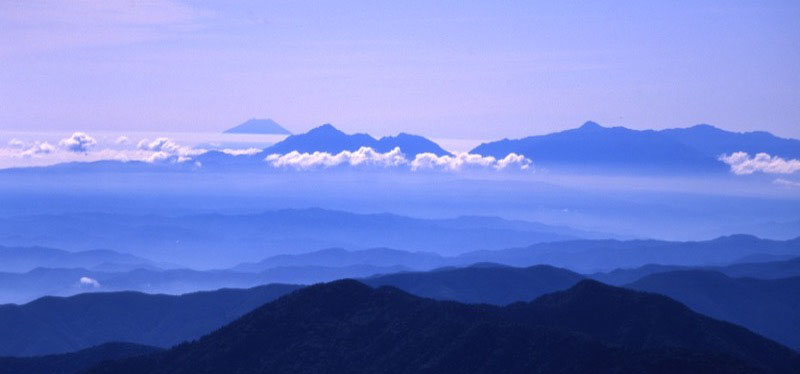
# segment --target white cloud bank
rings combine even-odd
[[[766,153],[759,153],[752,157],[747,152],[738,152],[728,155],[723,155],[718,158],[729,165],[732,172],[738,175],[749,175],[758,172],[772,174],[791,174],[800,171],[800,160],[795,159],[787,160],[777,156],[771,156]]]
[[[262,152],[262,149],[258,148],[236,149],[231,149],[228,148],[221,150],[222,153],[234,156],[252,156]]]
[[[181,163],[194,160],[197,167],[203,166],[194,158],[209,151],[195,148],[178,143],[167,137],[146,138],[136,141],[126,136],[115,135],[96,138],[82,132],[76,132],[68,137],[51,138],[54,144],[45,141],[13,138],[4,146],[0,142],[0,168],[15,167],[45,166],[68,162],[119,161],[136,161],[152,163],[160,162]],[[512,153],[501,159],[469,153],[459,153],[454,155],[438,156],[432,153],[421,153],[410,159],[398,148],[382,153],[368,147],[363,147],[355,151],[345,151],[334,154],[326,152],[303,153],[295,151],[284,154],[273,154],[266,157],[265,168],[307,170],[340,167],[392,169],[401,169],[413,171],[454,172],[472,170],[510,170],[523,171],[532,169],[532,161],[524,156]],[[259,148],[246,148],[244,149],[221,149],[221,153],[232,156],[255,156],[264,151]]]
[[[81,132],[75,132],[71,136],[61,139],[54,145],[46,141],[11,139],[4,147],[0,144],[0,168],[11,167],[44,166],[67,162],[88,162],[105,160],[155,162],[163,161],[170,162],[185,162],[207,151],[203,149],[197,149],[177,143],[168,138],[161,137],[152,141],[145,139],[133,144],[127,136],[121,136],[103,143],[88,134]],[[243,152],[252,152],[249,150],[228,150],[232,153]]]
[[[438,156],[432,153],[418,153],[414,159],[410,160],[397,148],[385,153],[378,152],[368,147],[361,147],[356,152],[345,151],[335,154],[325,152],[303,153],[295,151],[284,154],[272,154],[266,157],[265,161],[273,167],[303,170],[341,166],[367,166],[388,168],[393,167],[407,167],[413,171],[422,170],[433,170],[456,171],[468,169],[523,170],[529,170],[532,164],[531,160],[520,155],[510,154],[499,160],[493,157],[474,154],[462,153],[451,156]]]

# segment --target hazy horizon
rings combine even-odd
[[[117,131],[218,132],[253,117],[272,118],[296,133],[329,121],[346,132],[366,132],[379,137],[404,131],[436,138],[498,139],[540,134],[576,127],[587,120],[636,129],[682,127],[705,123],[733,131],[766,130],[783,137],[800,137],[800,52],[799,3],[788,1],[718,3],[710,1],[683,3],[598,2],[589,4],[473,3],[424,2],[339,4],[331,2],[246,2],[228,3],[155,0],[150,1],[4,2],[0,5],[0,102],[0,129],[23,131]]]

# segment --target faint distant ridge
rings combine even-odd
[[[764,131],[742,132],[731,132],[706,124],[700,124],[686,128],[677,128],[658,131],[658,133],[669,136],[685,145],[692,147],[710,156],[716,156],[741,151],[753,154],[764,152],[774,156],[778,156],[789,159],[800,158],[800,139],[781,138]]]
[[[355,151],[362,147],[369,147],[378,152],[385,153],[399,147],[403,153],[412,158],[421,153],[431,153],[441,156],[451,154],[432,141],[421,136],[401,133],[396,136],[384,137],[377,139],[367,134],[360,133],[352,134],[347,134],[337,129],[332,124],[324,124],[303,134],[293,135],[282,141],[264,150],[264,154],[284,154],[294,151],[303,153],[324,152],[335,154],[344,151]]]
[[[291,133],[276,122],[271,119],[261,119],[251,118],[243,123],[227,130],[223,133],[232,134],[261,134],[284,135],[291,135]]]
[[[589,120],[579,128],[543,135],[514,139],[506,139],[481,144],[470,152],[488,156],[501,157],[513,152],[531,158],[541,166],[557,168],[566,165],[577,166],[584,169],[598,171],[607,168],[614,168],[631,171],[686,172],[726,172],[729,168],[718,159],[720,155],[743,151],[752,154],[763,152],[785,158],[800,158],[800,140],[780,138],[766,132],[748,132],[740,133],[727,131],[705,124],[684,128],[660,130],[635,130],[622,127],[605,127]]]

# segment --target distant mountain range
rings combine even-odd
[[[256,272],[245,272],[226,270],[211,270],[205,271],[186,269],[161,270],[157,269],[122,269],[114,271],[100,271],[77,268],[38,268],[26,273],[0,273],[0,303],[23,303],[46,295],[67,296],[85,292],[138,291],[152,293],[180,294],[198,291],[232,287],[243,288],[272,283],[284,283],[309,284],[345,278],[363,277],[409,270],[401,266],[391,266],[381,267],[369,265],[354,265],[341,267],[321,266],[289,266],[275,267]]]
[[[73,252],[50,248],[38,247],[8,247],[0,246],[0,272],[27,272],[39,267],[86,268],[98,270],[128,268],[158,268],[157,264],[149,260],[139,257],[110,250],[93,250]]]
[[[291,135],[291,133],[280,125],[271,119],[258,119],[252,118],[239,125],[224,131],[224,133],[233,134],[266,134],[287,135]]]
[[[366,265],[379,267],[398,266],[406,267],[410,269],[430,269],[447,265],[447,259],[437,254],[429,252],[413,252],[384,248],[376,248],[360,250],[348,250],[341,248],[330,248],[317,251],[294,255],[276,255],[255,263],[245,263],[235,266],[231,270],[249,272],[258,272],[277,267],[293,267],[318,266],[345,267],[359,265]]]
[[[769,267],[766,263],[744,263],[748,257],[768,257],[770,264],[784,264],[773,259],[800,257],[800,238],[784,241],[767,240],[747,235],[733,235],[705,241],[613,240],[602,239],[582,240],[568,240],[538,243],[527,247],[472,251],[452,256],[445,256],[431,252],[413,252],[384,248],[376,248],[360,250],[347,250],[340,248],[333,248],[293,255],[286,254],[270,257],[257,263],[240,264],[232,269],[240,271],[260,271],[277,266],[342,266],[361,265],[384,266],[395,264],[417,270],[426,270],[438,267],[463,266],[479,263],[491,263],[517,267],[544,264],[566,268],[586,273],[614,270],[603,280],[616,284],[625,284],[614,281],[632,276],[636,279],[651,273],[685,268],[691,266],[703,266],[709,270],[753,268],[752,272],[730,270],[733,276],[748,276],[759,272],[766,276],[767,270],[754,270]],[[791,265],[786,270],[790,275],[794,271]],[[777,274],[788,274],[774,269]],[[725,268],[718,266],[714,264],[725,264]],[[739,265],[730,265],[738,262],[744,262]],[[460,225],[461,228],[473,227]]]
[[[727,131],[708,125],[697,125],[692,127],[661,130],[634,130],[623,127],[604,127],[591,121],[578,128],[555,133],[512,140],[506,139],[484,143],[469,152],[502,159],[511,153],[521,154],[533,160],[534,165],[555,171],[599,173],[607,172],[632,174],[671,173],[727,173],[730,167],[718,159],[721,155],[744,151],[753,155],[762,152],[788,159],[800,158],[800,140],[780,138],[766,132],[752,132],[740,133]],[[262,160],[268,154],[284,154],[294,151],[304,153],[354,151],[361,147],[369,147],[384,154],[397,146],[410,158],[420,153],[432,153],[440,156],[451,154],[435,143],[423,137],[402,133],[398,136],[376,139],[366,134],[345,134],[328,123],[304,134],[294,135],[266,149],[260,154],[250,157]],[[246,159],[212,152],[198,158],[211,166],[221,164],[232,168],[234,164],[245,165]]]
[[[523,155],[532,160],[535,167],[556,172],[570,173],[646,175],[655,174],[723,174],[729,172],[730,167],[719,159],[720,155],[743,151],[753,155],[763,152],[788,159],[800,159],[800,140],[780,138],[766,132],[730,132],[706,124],[683,128],[660,130],[634,130],[623,127],[604,127],[591,121],[578,128],[544,135],[532,136],[514,140],[506,139],[484,143],[469,152],[501,159],[512,153]],[[422,153],[430,153],[440,156],[453,154],[425,137],[403,133],[378,139],[364,133],[346,134],[327,123],[302,134],[291,135],[285,139],[256,153],[231,154],[217,148],[194,158],[198,163],[177,163],[175,158],[155,163],[114,161],[110,160],[87,163],[70,163],[41,168],[22,168],[28,172],[63,173],[94,172],[133,172],[140,171],[163,172],[234,172],[271,170],[266,166],[265,157],[272,154],[327,152],[333,154],[368,147],[383,154],[398,146],[409,160]],[[252,119],[225,132],[228,133],[289,134],[274,121]],[[3,173],[20,173],[19,169],[10,169]]]
[[[250,287],[271,282],[307,284],[351,277],[363,277],[407,271],[424,271],[439,268],[467,266],[478,263],[493,263],[507,266],[524,267],[544,264],[569,269],[613,285],[624,285],[651,274],[677,270],[696,269],[720,272],[733,277],[753,277],[767,279],[800,276],[800,239],[777,241],[739,235],[698,242],[676,242],[649,240],[572,240],[542,243],[520,248],[473,251],[458,255],[446,256],[431,252],[376,248],[351,250],[332,248],[303,253],[272,256],[258,262],[245,262],[227,269],[207,270],[180,269],[173,266],[152,266],[153,261],[123,263],[105,262],[106,258],[86,258],[84,251],[77,254],[81,261],[67,260],[62,268],[47,257],[40,262],[29,256],[23,267],[13,261],[8,264],[13,270],[0,273],[0,303],[23,303],[45,295],[67,296],[82,292],[131,290],[175,294],[226,287]],[[457,219],[436,221],[448,227],[468,228],[472,225]],[[262,230],[265,237],[275,231],[265,229],[234,226],[241,234]],[[65,267],[71,263],[100,263],[92,267]],[[766,262],[741,263],[749,258],[767,258]],[[65,251],[53,250],[69,260],[71,254]],[[155,237],[153,227],[141,236]],[[274,229],[293,227],[289,221],[287,226],[278,225]],[[528,226],[517,222],[519,230]],[[414,231],[406,231],[410,241]],[[114,233],[116,229],[108,228],[106,233]],[[790,260],[774,261],[787,256]],[[224,247],[224,240],[217,245]],[[145,244],[158,248],[156,244]]]
[[[238,269],[266,269],[297,255],[325,248],[341,248],[372,251],[349,255],[320,253],[292,259],[296,264],[327,266],[335,256],[338,266],[349,262],[383,267],[395,260],[412,269],[424,270],[436,267],[488,262],[517,266],[547,264],[585,273],[608,271],[618,268],[630,268],[651,264],[698,266],[727,265],[751,255],[784,256],[800,256],[800,239],[782,241],[768,240],[746,235],[734,235],[706,241],[687,242],[601,239],[615,236],[532,222],[505,220],[499,218],[466,216],[448,219],[421,219],[388,214],[359,214],[313,208],[269,211],[263,213],[234,215],[212,214],[176,216],[83,213],[0,218],[0,243],[17,247],[40,245],[79,251],[101,248],[112,248],[159,263],[166,262],[194,268],[228,268],[244,263],[251,263]],[[286,256],[258,264],[254,263],[279,254]],[[399,253],[380,248],[422,253]],[[37,267],[49,267],[51,263],[41,262]]]
[[[491,251],[485,250],[462,254],[457,258],[465,263],[489,262],[517,266],[527,266],[539,264],[547,264],[586,273],[609,271],[619,268],[633,268],[649,264],[693,266],[703,266],[732,264],[747,256],[756,254],[800,256],[800,238],[784,241],[767,240],[747,235],[732,235],[711,240],[679,242],[654,240],[580,240],[540,243],[525,247]]]
[[[670,272],[680,270],[700,270],[716,272],[732,277],[742,277],[762,279],[776,279],[800,276],[800,255],[790,259],[760,262],[745,262],[722,266],[691,266],[669,265],[650,264],[635,268],[616,269],[611,272],[590,274],[591,278],[613,285],[621,285],[630,283],[653,274]]]
[[[568,290],[545,295],[529,303],[516,303],[504,308],[423,299],[386,286],[376,290],[351,279],[305,288],[263,306],[201,339],[148,355],[98,364],[90,373],[272,373],[373,373],[377,372],[454,373],[542,373],[556,371],[566,373],[668,373],[738,373],[747,372],[786,373],[800,366],[800,356],[791,350],[735,325],[705,317],[664,296],[616,288],[592,281],[582,281]]]
[[[83,213],[0,218],[0,243],[16,246],[44,245],[74,250],[86,250],[98,248],[111,248],[158,261],[170,262],[197,268],[228,267],[244,262],[259,260],[271,255],[300,253],[334,247],[357,249],[386,247],[412,251],[434,251],[441,254],[455,254],[476,249],[498,249],[550,241],[611,236],[557,226],[487,217],[461,217],[450,219],[421,219],[389,214],[360,214],[312,208],[268,211],[262,213],[233,215],[211,214],[182,216],[134,215]]]
[[[591,121],[578,128],[550,134],[513,140],[506,139],[482,144],[473,149],[471,153],[497,157],[503,157],[511,152],[528,156],[537,165],[557,170],[561,168],[590,172],[614,170],[632,173],[643,172],[674,172],[711,173],[726,172],[729,167],[717,159],[721,155],[742,151],[754,154],[761,152],[786,158],[800,158],[800,140],[779,138],[765,132],[736,133],[719,129],[709,125],[699,125],[688,128],[661,130],[634,130],[621,127],[604,127]]]
[[[362,147],[368,147],[385,154],[398,146],[404,154],[412,158],[421,153],[431,153],[441,156],[450,154],[435,143],[423,137],[404,133],[394,136],[376,139],[367,134],[356,134],[348,135],[329,124],[325,124],[300,135],[293,135],[282,141],[264,150],[262,154],[283,154],[295,151],[302,153],[325,152],[336,154],[343,151],[355,151]]]

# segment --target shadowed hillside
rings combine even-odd
[[[100,365],[91,373],[344,373],[427,373],[547,373],[556,371],[566,373],[639,373],[705,373],[784,372],[800,366],[800,357],[791,350],[734,325],[707,318],[666,297],[615,288],[592,281],[583,281],[567,291],[544,296],[530,303],[520,303],[504,308],[422,299],[392,288],[373,289],[357,281],[345,280],[303,289],[260,308],[225,327],[194,342],[180,345],[162,353]]]
[[[268,285],[245,290],[222,290],[173,296],[163,295],[150,295],[132,292],[82,294],[68,298],[46,297],[24,305],[0,305],[0,356],[26,356],[70,352],[113,341],[124,341],[153,346],[168,347],[182,341],[199,337],[235,319],[261,305],[298,288],[291,285]]]

